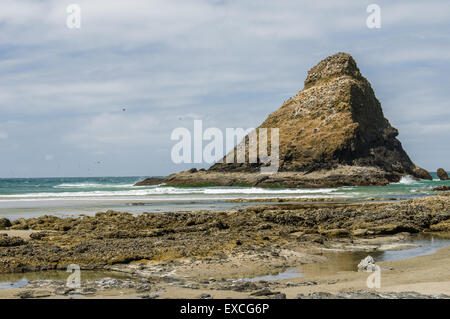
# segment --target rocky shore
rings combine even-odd
[[[401,243],[413,233],[431,232],[436,234],[450,232],[450,193],[444,192],[436,196],[384,203],[266,203],[236,210],[165,213],[146,213],[135,216],[129,213],[109,211],[79,218],[61,218],[50,216],[10,221],[2,220],[0,234],[0,273],[17,273],[47,270],[65,270],[69,264],[78,264],[83,271],[112,271],[128,275],[135,280],[157,281],[156,289],[165,289],[168,295],[174,288],[213,291],[232,291],[242,298],[263,288],[274,289],[286,287],[286,283],[263,284],[235,281],[239,278],[259,276],[291,268],[325,261],[324,251],[373,251],[403,247]],[[136,292],[135,297],[142,295]]]
[[[68,264],[76,263],[83,269],[101,269],[107,266],[144,260],[149,261],[160,261],[187,258],[225,258],[229,254],[247,253],[249,251],[268,251],[287,248],[292,244],[317,244],[324,247],[334,244],[337,237],[348,240],[368,236],[390,235],[405,232],[413,233],[436,231],[450,231],[450,194],[444,191],[441,195],[393,203],[360,203],[268,204],[248,207],[239,210],[162,213],[146,213],[135,216],[129,213],[110,211],[98,213],[94,216],[85,216],[81,218],[62,218],[51,216],[16,220],[6,224],[5,230],[33,230],[29,240],[4,234],[0,238],[0,272],[16,272],[58,269],[65,269]]]

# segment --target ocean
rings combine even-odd
[[[28,178],[16,178],[0,179],[0,217],[6,217],[11,219],[35,217],[46,214],[62,216],[78,216],[82,214],[93,214],[98,211],[104,211],[110,209],[138,213],[145,212],[178,211],[210,209],[226,209],[246,205],[242,203],[231,203],[227,200],[242,198],[258,199],[267,198],[303,198],[307,199],[324,198],[339,198],[345,200],[363,200],[369,198],[409,198],[433,194],[432,188],[441,185],[450,185],[450,181],[440,181],[437,177],[436,173],[432,173],[433,181],[416,181],[406,175],[399,183],[393,183],[386,186],[371,186],[367,187],[357,186],[311,189],[301,188],[291,189],[275,188],[229,187],[171,187],[162,185],[134,187],[133,184],[145,178],[141,176],[126,177]]]

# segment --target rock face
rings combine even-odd
[[[422,179],[432,179],[431,175],[425,170],[415,165],[408,156],[397,138],[398,132],[384,116],[380,103],[375,96],[370,84],[361,74],[353,58],[347,53],[338,53],[321,61],[309,71],[302,90],[283,104],[281,108],[269,115],[259,128],[279,128],[279,173],[272,175],[262,183],[258,177],[250,178],[252,174],[258,174],[263,163],[258,158],[258,163],[248,163],[248,143],[246,147],[246,163],[230,163],[223,161],[214,165],[206,172],[192,174],[191,182],[209,183],[208,181],[222,185],[246,182],[255,186],[277,185],[290,186],[311,186],[308,180],[308,174],[315,173],[314,179],[316,186],[349,185],[382,185],[400,180],[401,176],[410,175]],[[168,184],[190,184],[190,179],[184,174],[176,174],[169,177]]]
[[[441,181],[442,180],[448,180],[449,178],[447,173],[443,168],[439,168],[437,171],[437,174]]]

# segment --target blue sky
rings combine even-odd
[[[119,1],[93,0],[1,0],[0,5],[0,177],[74,176],[165,175],[194,165],[174,165],[169,157],[174,142],[170,140],[170,133],[177,127],[192,127],[193,119],[202,119],[204,127],[255,127],[286,100],[301,89],[308,70],[326,56],[342,51],[352,54],[362,72],[371,83],[388,119],[400,132],[399,139],[414,162],[434,172],[439,166],[450,170],[450,92],[449,88],[450,58],[450,3],[446,1],[356,1],[232,0],[128,0]],[[66,28],[66,8],[72,2],[81,6],[81,29]],[[381,29],[370,29],[366,27],[367,7],[372,2],[381,7]]]

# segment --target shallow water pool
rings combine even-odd
[[[328,252],[323,254],[329,259],[325,262],[321,263],[306,264],[298,268],[290,268],[276,274],[271,274],[263,276],[259,276],[250,278],[242,278],[241,281],[270,281],[290,279],[303,277],[334,274],[343,271],[356,271],[360,261],[368,255],[372,256],[376,262],[397,260],[433,254],[439,249],[443,247],[450,246],[450,238],[437,237],[430,235],[414,235],[410,240],[403,242],[406,244],[412,244],[420,247],[400,250],[380,251],[368,252],[364,251],[342,252]]]

